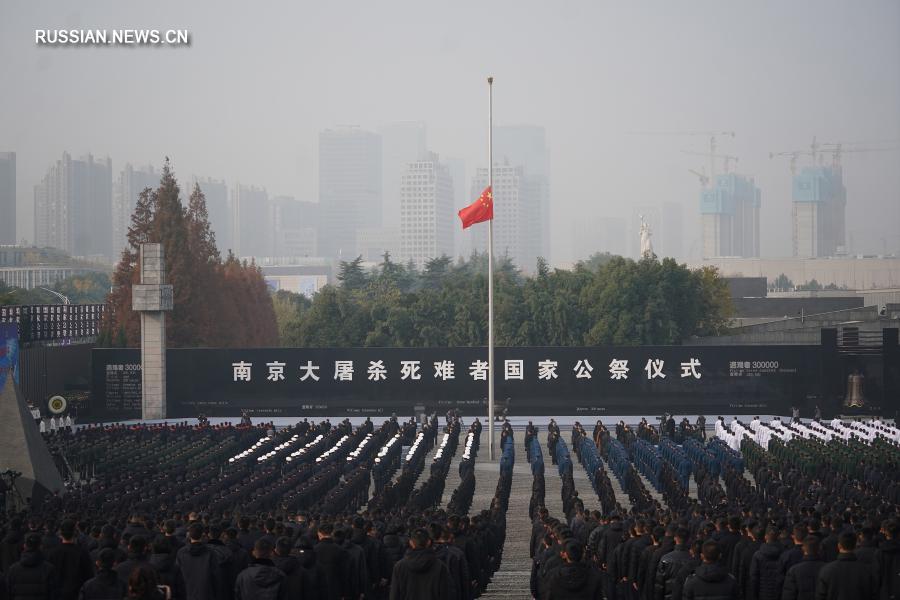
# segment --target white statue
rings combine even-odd
[[[643,215],[640,215],[640,254],[641,258],[650,258],[654,256],[654,253],[651,240],[652,231],[644,219]]]

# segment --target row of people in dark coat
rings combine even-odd
[[[782,459],[785,479],[801,486],[799,493],[761,495],[743,474],[743,457],[714,443],[712,450],[692,448],[701,476],[699,480],[715,490],[714,502],[701,504],[694,500],[682,506],[634,507],[630,514],[580,510],[560,521],[550,518],[546,508],[535,509],[530,552],[533,558],[532,593],[535,598],[607,598],[611,600],[663,600],[689,598],[760,600],[834,600],[900,598],[900,508],[889,499],[872,497],[884,486],[856,485],[835,476],[826,462],[815,478],[803,482],[801,471]],[[726,478],[727,497],[717,478],[707,471],[711,459]],[[820,513],[822,499],[830,498],[838,514]],[[609,458],[625,462],[625,450],[620,446]],[[632,445],[636,441],[622,428],[619,435]],[[829,490],[824,482],[841,483],[841,488]],[[895,479],[896,473],[882,473],[880,477]],[[591,452],[579,448],[579,458]],[[578,429],[579,444],[585,434]],[[603,440],[602,430],[593,438]]]
[[[107,600],[127,597],[157,599],[156,588],[161,585],[176,600],[320,599],[435,598],[471,600],[486,587],[494,571],[499,567],[505,522],[497,501],[494,509],[471,518],[448,515],[443,511],[429,511],[400,520],[398,515],[378,515],[377,523],[353,515],[335,520],[306,520],[284,527],[268,518],[260,529],[236,529],[217,522],[207,526],[198,521],[185,526],[165,527],[154,536],[142,523],[131,523],[133,532],[126,546],[121,546],[121,535],[98,540],[91,551],[89,541],[81,538],[72,521],[65,520],[60,527],[61,542],[45,553],[41,533],[26,533],[20,555],[3,575],[0,596],[3,600]]]

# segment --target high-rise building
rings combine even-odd
[[[151,165],[136,168],[127,162],[115,182],[113,188],[112,219],[112,240],[113,258],[117,259],[127,244],[127,233],[131,223],[131,218],[139,195],[147,188],[154,190],[158,188],[161,175],[155,171]]]
[[[16,152],[0,152],[0,245],[16,245]]]
[[[382,139],[382,176],[383,224],[387,227],[399,228],[401,216],[401,179],[408,163],[414,162],[423,158],[427,148],[427,128],[424,122],[412,121],[393,123],[379,129]]]
[[[275,255],[281,257],[311,257],[316,256],[317,248],[317,235],[319,223],[319,203],[304,201],[299,201],[292,197],[284,196],[278,196],[271,199],[274,233]]]
[[[541,246],[540,197],[538,188],[530,184],[533,180],[526,177],[524,167],[495,164],[493,170],[493,198],[494,202],[493,247],[495,259],[507,256],[513,260],[515,265],[527,273],[534,273]],[[487,226],[476,225],[472,232],[473,250],[484,253],[487,249]],[[476,172],[471,190],[471,196],[474,201],[488,184],[488,168],[478,168]]]
[[[271,256],[274,248],[273,241],[273,223],[270,203],[266,189],[253,186],[241,185],[239,182],[232,190],[233,231],[234,249],[235,255],[239,257],[260,257]]]
[[[842,180],[842,171],[840,166],[803,167],[800,173],[793,177],[792,188],[792,223],[793,255],[799,257],[830,257],[846,252],[845,229],[846,189]]]
[[[460,158],[448,157],[441,160],[446,165],[452,181],[453,189],[453,196],[454,216],[458,210],[471,203],[474,199],[469,199],[468,195],[470,190],[467,184],[466,169],[466,162]],[[468,230],[463,230],[457,217],[455,215],[452,228],[454,241],[452,257],[467,256],[471,253],[471,238]]]
[[[353,127],[321,131],[319,138],[319,203],[321,207],[321,223],[319,235],[319,256],[350,260],[358,254],[356,246],[356,234],[360,228],[382,227],[382,148],[380,135]]]
[[[50,168],[40,183],[35,188],[35,227],[37,244],[62,249],[75,256],[112,259],[113,255],[112,236],[112,172],[110,159],[96,161],[90,153],[81,159],[73,160],[68,153],[64,153],[62,159]]]
[[[209,178],[203,178],[193,177],[193,183],[198,185],[204,195],[207,207],[208,219],[211,229],[215,236],[216,245],[222,256],[227,255],[228,250],[234,250],[232,215],[232,209],[228,194],[228,187],[225,181]]]
[[[405,263],[412,260],[420,269],[428,259],[437,258],[444,255],[452,257],[453,253],[454,201],[453,181],[448,168],[440,162],[437,154],[432,153],[418,161],[408,163],[401,180],[401,190],[400,259]]]
[[[531,125],[496,126],[493,133],[493,156],[495,162],[523,167],[527,186],[537,201],[537,211],[528,217],[535,220],[527,226],[536,231],[530,235],[537,235],[535,253],[550,261],[550,224],[551,220],[550,201],[550,158],[544,127]]]
[[[702,255],[705,258],[729,256],[744,257],[758,257],[760,253],[760,222],[759,218],[761,193],[752,178],[734,173],[717,174],[713,187],[702,189],[700,195],[701,233],[703,242]]]

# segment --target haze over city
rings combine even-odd
[[[638,236],[632,222],[633,207],[673,202],[683,207],[682,258],[700,257],[699,182],[687,169],[709,168],[707,159],[681,151],[708,152],[708,137],[639,135],[635,131],[735,131],[735,137],[720,137],[719,151],[740,158],[733,170],[753,177],[761,192],[760,255],[770,257],[791,255],[791,176],[788,157],[770,158],[769,153],[807,149],[814,136],[821,142],[865,142],[875,146],[900,139],[900,4],[887,0],[860,4],[834,1],[723,3],[465,2],[435,5],[414,2],[285,4],[263,10],[247,3],[121,3],[7,2],[0,6],[0,77],[7,91],[0,114],[0,150],[17,152],[17,238],[33,241],[33,187],[63,152],[112,158],[114,175],[127,163],[160,165],[169,156],[185,190],[192,174],[265,187],[270,196],[288,195],[307,202],[319,200],[319,132],[349,123],[374,132],[395,122],[420,121],[427,125],[427,150],[464,162],[466,175],[461,197],[468,203],[475,169],[486,166],[487,74],[496,77],[494,109],[496,125],[534,124],[545,129],[550,167],[550,256],[553,264],[565,265],[575,258],[572,240],[575,224],[604,216],[623,219],[630,245]],[[851,253],[879,254],[900,252],[900,152],[846,154],[843,172],[847,192],[846,231]],[[189,29],[192,45],[169,47],[53,47],[35,45],[35,28],[125,28]]]

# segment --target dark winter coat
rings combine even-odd
[[[695,570],[700,567],[702,563],[700,559],[693,556],[690,560],[683,564],[675,576],[674,581],[674,588],[672,592],[672,600],[682,600],[683,596],[684,584],[686,582],[687,578],[694,574]]]
[[[787,572],[794,566],[800,563],[804,559],[802,548],[797,545],[792,545],[782,553],[778,560],[779,568],[779,574],[778,587],[783,589]]]
[[[327,600],[329,597],[329,589],[330,585],[328,581],[324,569],[317,563],[315,551],[311,549],[304,549],[300,551],[298,558],[303,571],[303,582],[304,600]]]
[[[596,550],[597,556],[600,562],[605,564],[610,561],[613,550],[621,543],[623,535],[624,529],[623,525],[621,521],[613,521],[603,533],[598,543]]]
[[[761,546],[760,542],[749,539],[745,545],[736,548],[734,557],[734,562],[735,568],[733,572],[737,580],[743,596],[748,600],[751,600],[752,596],[750,589],[750,570],[753,557]]]
[[[450,600],[471,600],[472,596],[471,581],[469,575],[467,562],[463,551],[454,545],[450,544],[435,544],[434,549],[437,558],[447,566],[450,577],[450,585],[451,587],[449,596]]]
[[[55,569],[52,564],[45,560],[41,552],[24,551],[21,556],[20,560],[11,566],[6,576],[6,600],[57,600],[58,581]]]
[[[720,545],[723,563],[730,566],[735,546],[741,541],[741,537],[738,533],[727,530],[719,533],[717,541]]]
[[[778,562],[782,549],[781,545],[765,543],[760,548],[752,557],[749,578],[749,600],[778,600],[781,596],[779,567]]]
[[[7,572],[12,565],[19,560],[21,554],[21,550],[23,542],[23,533],[19,530],[9,530],[0,542],[0,572]]]
[[[602,596],[602,581],[598,572],[585,563],[565,563],[553,573],[546,585],[546,594],[543,599],[550,600],[600,600]]]
[[[678,582],[676,578],[683,566],[691,561],[691,554],[682,546],[662,557],[658,566],[655,578],[654,591],[652,598],[657,599],[672,600],[673,593],[677,587],[681,587],[683,582]]]
[[[78,598],[80,600],[121,600],[127,593],[127,585],[121,581],[115,571],[111,570],[102,570],[93,578],[87,581],[81,588]]]
[[[148,558],[142,555],[138,556],[130,553],[128,559],[116,565],[113,570],[117,573],[121,581],[127,583],[134,570],[139,567],[153,568],[148,559]]]
[[[347,551],[349,558],[349,587],[349,598],[357,598],[367,591],[368,583],[368,577],[365,553],[362,547],[348,540],[344,542],[342,547]]]
[[[785,578],[782,595],[782,600],[814,600],[819,573],[825,563],[818,558],[809,557],[807,556],[787,571]]]
[[[381,577],[387,580],[390,580],[394,565],[402,559],[405,553],[405,547],[403,542],[399,536],[395,534],[389,534],[384,536],[381,557]],[[457,543],[457,546],[465,552],[465,546]]]
[[[853,553],[841,553],[836,560],[825,565],[820,572],[816,592],[816,600],[857,600],[877,597],[877,586],[874,572],[870,565],[860,562]]]
[[[641,598],[644,600],[654,600],[656,591],[656,578],[659,565],[663,556],[667,555],[675,549],[674,538],[666,537],[661,542],[659,546],[654,547],[653,551],[649,556],[641,583]]]
[[[168,585],[172,592],[173,600],[182,600],[184,597],[184,581],[176,560],[176,554],[172,553],[165,553],[161,554],[152,554],[149,560],[149,564],[156,570],[160,585]]]
[[[449,600],[450,576],[446,565],[438,559],[434,551],[429,548],[422,549],[412,549],[394,567],[390,589],[390,600],[420,600],[426,598],[432,600]]]
[[[285,575],[283,586],[286,591],[287,598],[305,598],[303,591],[303,571],[298,558],[291,556],[280,556],[276,555],[273,559],[274,566],[281,570]]]
[[[880,586],[880,594],[879,598],[882,600],[891,600],[900,599],[900,544],[895,540],[887,540],[881,544],[875,558],[878,571],[878,578]]]
[[[736,579],[722,566],[718,564],[702,564],[696,569],[694,574],[688,577],[684,585],[682,597],[686,600],[739,600],[740,596]]]
[[[285,585],[285,574],[279,569],[275,567],[273,561],[266,559],[254,559],[250,566],[239,574],[236,580],[234,596],[235,600],[287,600],[287,589]]]
[[[223,579],[217,555],[204,543],[192,543],[179,550],[176,556],[176,562],[185,582],[185,600],[219,600],[226,597],[223,584]]]
[[[328,596],[329,600],[337,600],[344,596],[349,596],[351,572],[349,568],[350,558],[348,552],[329,537],[320,541],[315,545],[314,550],[316,557],[316,563],[320,565],[329,584]]]
[[[48,555],[48,561],[55,567],[59,588],[59,600],[75,600],[83,584],[94,576],[94,569],[88,553],[82,546],[76,543],[63,543],[54,548]]]
[[[129,540],[133,537],[141,537],[148,543],[153,540],[154,534],[147,529],[142,523],[128,522],[122,532],[121,537],[125,540]]]

